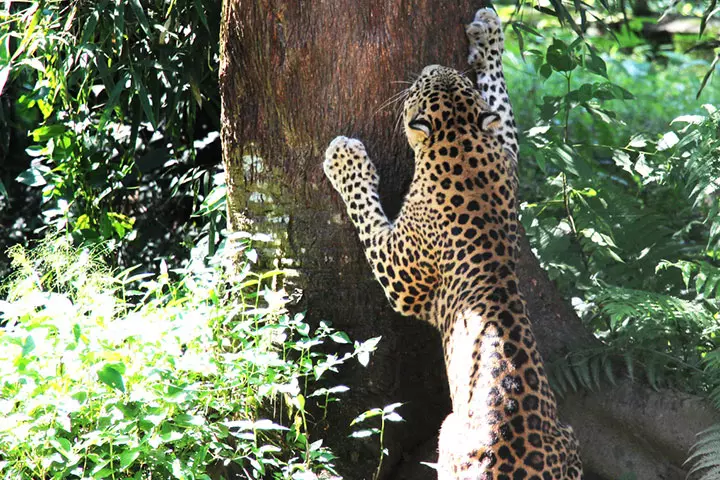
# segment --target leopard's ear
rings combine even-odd
[[[408,122],[408,128],[415,131],[420,132],[426,136],[424,137],[430,137],[431,129],[431,125],[430,121],[426,119],[422,116],[416,113],[415,117]]]
[[[484,112],[479,117],[479,124],[481,131],[488,132],[494,131],[501,127],[501,117],[497,113],[491,112]]]

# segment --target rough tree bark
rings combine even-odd
[[[370,478],[377,456],[377,440],[347,440],[350,419],[365,409],[400,401],[406,423],[391,426],[384,442],[391,455],[384,468],[385,478],[434,478],[434,472],[416,462],[433,460],[437,432],[450,407],[439,336],[423,322],[393,314],[366,264],[356,235],[343,213],[342,205],[321,172],[322,153],[332,138],[339,134],[362,138],[381,175],[381,196],[390,216],[397,211],[412,174],[411,153],[399,128],[395,128],[399,106],[382,107],[403,86],[392,81],[409,80],[427,64],[438,63],[465,70],[466,47],[464,28],[484,1],[380,0],[225,0],[223,10],[221,49],[222,141],[228,188],[228,207],[231,229],[245,228],[246,213],[253,203],[252,191],[262,190],[274,218],[280,219],[287,235],[284,247],[302,273],[299,283],[305,293],[299,307],[307,310],[311,320],[327,319],[356,339],[384,336],[369,367],[346,369],[338,381],[352,387],[342,403],[333,405],[326,421],[316,432],[340,455],[339,472],[349,480]],[[681,464],[695,433],[719,419],[702,400],[674,392],[658,392],[624,381],[616,387],[571,396],[562,401],[562,412],[578,433],[587,470],[609,480],[634,470],[638,479],[684,479]],[[519,272],[540,346],[546,360],[596,342],[551,284],[523,238]],[[246,160],[250,154],[262,159],[262,168]],[[253,218],[262,228],[267,212]],[[528,108],[516,97],[515,109]]]

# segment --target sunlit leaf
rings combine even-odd
[[[29,186],[34,187],[42,186],[48,184],[41,172],[36,168],[31,167],[20,174],[16,178],[17,181],[24,184]]]
[[[121,453],[119,457],[120,463],[120,469],[124,470],[131,466],[139,456],[141,451],[140,448],[135,448],[133,449],[127,450]]]
[[[349,344],[352,343],[350,339],[346,333],[338,331],[331,334],[330,338],[337,343],[345,344]]]
[[[149,23],[146,15],[144,9],[139,0],[130,0],[130,5],[135,15],[139,22],[141,27],[146,35],[151,36],[152,34],[152,30]]]
[[[125,386],[122,374],[119,370],[117,364],[105,364],[97,373],[98,378],[101,382],[118,391],[125,392]]]

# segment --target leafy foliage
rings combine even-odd
[[[60,236],[31,251],[17,246],[12,252],[16,273],[0,306],[4,327],[0,332],[0,413],[1,477],[6,478],[205,478],[234,472],[247,478],[308,478],[308,472],[332,471],[333,454],[319,440],[311,441],[308,431],[308,410],[315,399],[322,410],[347,388],[340,386],[317,389],[316,383],[354,356],[365,362],[378,340],[358,344],[341,356],[318,352],[326,343],[349,344],[347,336],[323,323],[313,331],[300,314],[290,315],[284,308],[286,293],[268,287],[283,272],[251,273],[249,261],[230,287],[217,266],[205,268],[197,264],[174,282],[166,270],[157,276],[127,270],[113,276],[90,250],[75,250]],[[247,241],[243,248],[245,258],[256,258]],[[220,251],[215,259],[219,263],[228,252]]]
[[[610,2],[602,0],[598,2],[571,2],[550,1],[547,6],[525,0],[514,0],[515,5],[508,24],[515,32],[521,51],[525,43],[524,34],[539,35],[538,30],[528,23],[524,18],[536,16],[539,12],[542,16],[554,18],[559,26],[571,31],[580,39],[585,37],[593,25],[607,31],[612,31],[615,27],[620,26],[620,35],[612,33],[612,38],[620,43],[620,36],[634,37],[631,29],[644,26],[637,22],[659,23],[669,14],[678,13],[686,16],[698,18],[698,40],[687,50],[710,50],[716,52],[712,61],[705,73],[696,95],[698,99],[713,73],[720,58],[720,54],[717,50],[720,44],[712,35],[707,35],[709,22],[720,12],[716,0],[709,0],[704,8],[696,2],[676,0],[668,1],[622,2]],[[646,9],[652,5],[653,11],[660,13],[659,18],[629,18],[627,10],[642,10],[643,4]],[[643,16],[649,12],[636,12]]]
[[[535,98],[536,111],[519,110],[519,123],[526,126],[522,151],[522,219],[540,261],[575,307],[577,312],[603,343],[599,348],[568,353],[564,358],[553,359],[549,365],[551,382],[560,394],[569,390],[601,388],[603,381],[615,382],[621,374],[644,381],[655,388],[670,386],[720,399],[719,324],[718,286],[720,281],[718,258],[719,206],[718,188],[719,136],[718,111],[709,102],[701,106],[688,95],[687,81],[676,78],[679,73],[698,80],[709,63],[667,50],[656,53],[669,61],[667,69],[646,63],[644,45],[631,37],[620,39],[610,56],[599,53],[594,38],[557,34],[552,41],[538,41],[541,32],[523,30],[521,52],[526,62],[510,54],[509,86]],[[712,434],[703,435],[689,461],[702,478],[712,479],[720,452],[702,441]],[[720,100],[716,85],[706,84],[703,94],[712,104]]]
[[[401,422],[405,420],[395,411],[404,404],[400,403],[394,403],[381,408],[373,408],[362,413],[351,422],[351,426],[363,423],[370,419],[380,417],[380,426],[367,428],[355,431],[351,435],[351,437],[358,438],[365,438],[375,435],[379,435],[379,452],[380,450],[378,465],[373,476],[373,480],[380,478],[380,474],[382,470],[383,460],[385,456],[389,455],[389,451],[384,445],[384,438],[387,422]]]
[[[0,113],[0,122],[28,131],[33,143],[27,150],[32,159],[31,166],[16,179],[32,187],[42,188],[45,224],[68,229],[79,240],[121,240],[133,234],[134,218],[126,213],[129,190],[137,187],[144,173],[175,163],[192,162],[196,151],[193,144],[196,115],[200,109],[217,109],[216,69],[219,4],[193,1],[143,2],[136,1],[104,0],[97,2],[5,2],[5,10],[0,12],[0,56],[4,61],[0,73],[0,88],[16,100],[13,108]]]

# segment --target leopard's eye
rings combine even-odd
[[[426,136],[430,136],[431,125],[426,119],[416,117],[407,124],[410,129],[417,130],[423,132]]]

